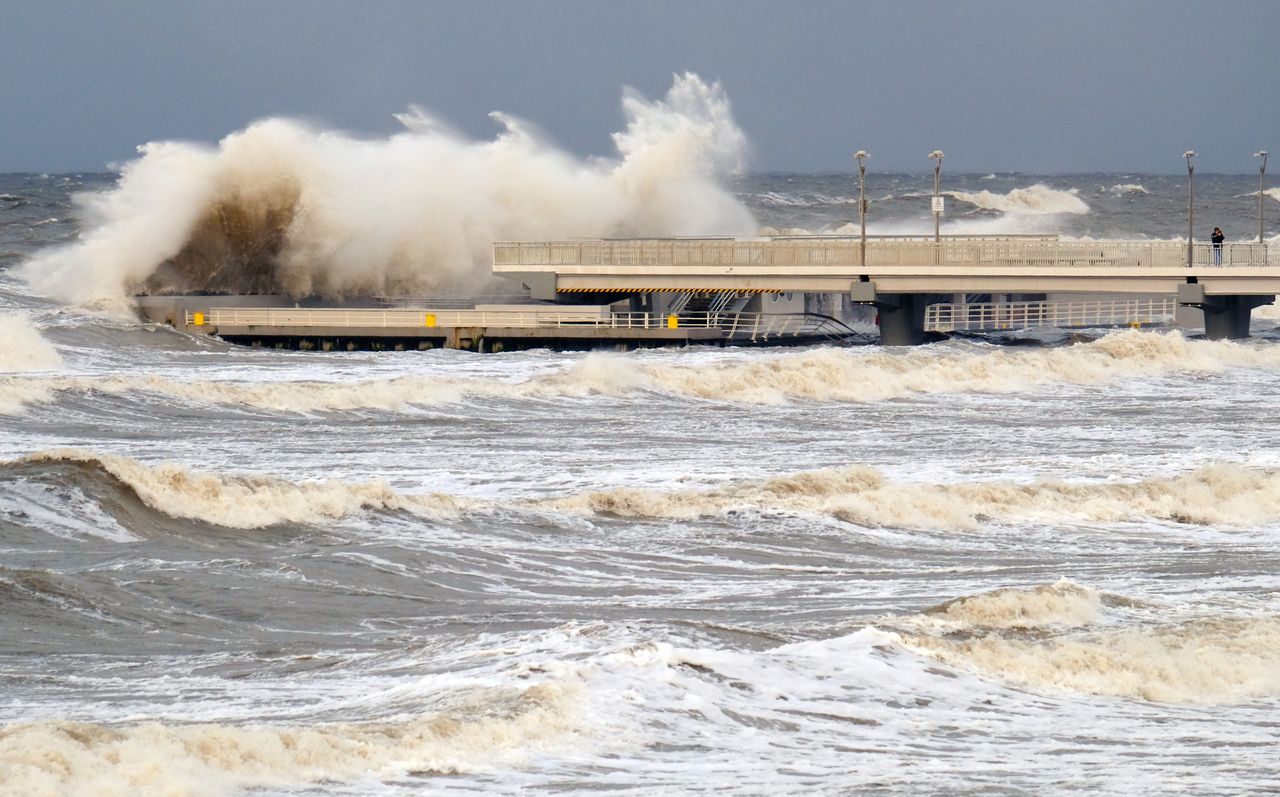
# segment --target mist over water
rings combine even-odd
[[[1252,340],[1211,343],[1192,331],[1087,330],[956,339],[917,348],[689,349],[626,353],[296,352],[239,348],[104,313],[129,285],[150,280],[247,278],[314,292],[474,284],[490,236],[777,230],[846,231],[856,220],[856,182],[847,175],[737,175],[746,147],[719,89],[684,75],[661,101],[629,95],[616,159],[591,162],[559,152],[510,119],[495,142],[464,141],[414,111],[401,135],[372,141],[273,119],[208,146],[153,144],[120,175],[0,175],[0,795],[409,795],[445,793],[1009,794],[1108,793],[1238,794],[1275,787],[1275,713],[1280,704],[1280,416],[1270,410],[1280,384],[1277,317],[1256,313]],[[1152,175],[944,175],[948,231],[1168,238],[1183,234],[1185,183]],[[931,232],[931,175],[869,175],[872,233]],[[1204,218],[1242,241],[1256,232],[1256,176],[1197,176]],[[381,179],[402,215],[368,192]]]

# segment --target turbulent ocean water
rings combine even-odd
[[[1280,472],[1280,343],[1274,315],[1255,314],[1253,340],[1217,343],[1175,331],[1094,331],[953,340],[915,348],[677,349],[618,354],[414,352],[345,354],[244,349],[48,299],[18,274],[53,247],[91,235],[72,193],[111,191],[115,175],[0,175],[0,795],[411,795],[451,793],[1000,794],[1108,793],[1235,794],[1276,788],[1280,698]],[[1185,178],[1132,175],[944,175],[948,232],[1170,238],[1185,231]],[[846,233],[856,218],[856,181],[849,174],[746,176],[727,186],[760,227]],[[931,175],[869,175],[873,233],[930,232]],[[1197,175],[1198,225],[1243,241],[1256,234],[1256,176]],[[1270,194],[1268,236],[1276,235],[1280,203]]]

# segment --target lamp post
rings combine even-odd
[[[1193,234],[1194,212],[1194,185],[1193,181],[1194,169],[1192,160],[1196,155],[1195,151],[1189,150],[1183,154],[1186,159],[1189,179],[1188,184],[1188,232],[1187,255],[1187,268],[1193,267]]]
[[[1263,244],[1264,228],[1263,222],[1264,186],[1264,179],[1265,171],[1268,155],[1268,151],[1259,151],[1253,155],[1262,159],[1260,169],[1258,200],[1259,214],[1259,223],[1258,242]]]
[[[865,150],[859,150],[853,155],[858,164],[859,176],[859,205],[860,227],[860,266],[866,267],[866,224],[867,202],[865,198],[865,160],[870,157]]]
[[[940,217],[942,213],[942,204],[939,192],[940,186],[940,175],[941,163],[944,157],[943,151],[939,150],[935,150],[927,156],[935,161],[935,174],[932,207],[935,218],[935,244],[940,243]]]

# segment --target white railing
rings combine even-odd
[[[514,271],[531,267],[548,271],[558,266],[644,267],[662,266],[724,267],[737,266],[795,267],[814,266],[862,267],[859,239],[784,238],[760,240],[688,239],[570,241],[560,242],[495,242],[493,261],[496,271]],[[1187,244],[1174,241],[1067,241],[1036,239],[989,239],[897,240],[867,240],[865,266],[1000,265],[1039,267],[1106,266],[1135,267],[1174,267],[1187,265]],[[1230,243],[1220,247],[1222,267],[1263,266],[1268,265],[1268,245],[1258,243]],[[1216,265],[1211,243],[1193,245],[1194,265]]]
[[[522,327],[553,326],[567,324],[597,324],[608,319],[608,310],[597,307],[575,310],[571,305],[552,309],[532,308],[528,310],[466,310],[407,308],[387,309],[365,308],[238,308],[213,307],[203,313],[187,312],[187,325],[197,324],[197,320],[213,326],[334,327],[472,327],[495,326]]]
[[[659,314],[644,312],[609,312],[604,308],[593,307],[575,311],[572,307],[523,311],[512,310],[470,311],[427,309],[236,308],[214,307],[206,311],[187,311],[185,320],[188,326],[220,328],[269,327],[288,328],[383,328],[420,329],[461,327],[470,328],[538,328],[589,327],[619,329],[718,329],[730,338],[768,339],[773,336],[823,334],[824,319],[803,314],[726,313]]]
[[[939,332],[1019,329],[1037,327],[1067,328],[1141,324],[1146,325],[1172,322],[1176,313],[1178,300],[1173,296],[1167,297],[1112,300],[1052,301],[956,304],[940,303],[926,307],[925,330]]]

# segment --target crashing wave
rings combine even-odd
[[[1040,183],[1024,188],[1015,188],[1004,194],[999,194],[986,190],[977,192],[951,191],[942,192],[958,201],[970,204],[982,209],[1002,212],[1014,215],[1084,214],[1089,212],[1089,206],[1080,198],[1078,189],[1058,190]]]
[[[62,360],[55,347],[42,337],[39,332],[32,324],[29,317],[23,314],[0,315],[0,372],[12,372],[46,370],[58,368],[62,364]],[[4,412],[5,401],[0,397],[0,412]]]
[[[748,211],[718,180],[743,168],[746,145],[721,87],[688,74],[678,76],[664,100],[650,101],[629,90],[622,99],[628,127],[613,137],[620,158],[580,160],[548,144],[523,122],[495,113],[504,130],[493,142],[470,141],[450,132],[418,110],[398,117],[407,130],[384,139],[360,139],[285,119],[266,119],[223,139],[216,148],[177,142],[151,143],[140,148],[141,157],[125,165],[115,189],[79,197],[85,230],[78,242],[34,257],[22,271],[37,290],[80,305],[145,288],[150,291],[278,292],[296,296],[415,293],[450,287],[476,287],[487,280],[492,241],[508,239],[706,234],[750,234],[757,227]]]
[[[110,725],[68,721],[37,721],[0,726],[0,792],[16,795],[91,794],[106,797],[216,797],[254,788],[293,789],[309,785],[362,779],[399,780],[413,774],[456,774],[481,770],[499,763],[514,763],[580,735],[573,688],[547,683],[478,698],[463,710],[404,720],[362,723],[273,725],[150,722]]]
[[[404,377],[343,382],[260,382],[180,381],[160,376],[0,377],[0,413],[13,414],[33,404],[53,401],[61,392],[121,394],[136,391],[170,396],[184,401],[235,405],[282,412],[344,411],[363,408],[401,410],[411,407],[456,404],[469,398],[542,399],[594,396],[622,397],[646,393],[748,404],[778,404],[793,400],[865,403],[928,395],[1027,393],[1048,385],[1098,385],[1128,378],[1175,373],[1218,373],[1228,366],[1280,370],[1280,349],[1223,341],[1190,341],[1177,332],[1156,333],[1127,330],[1074,346],[1036,350],[996,348],[972,349],[928,347],[902,352],[827,348],[757,357],[750,360],[698,366],[646,361],[614,354],[590,354],[562,371],[535,376],[521,382],[490,379]]]
[[[1226,703],[1280,696],[1280,618],[1272,616],[1212,617],[1181,621],[1116,625],[1103,625],[1098,594],[1088,588],[1065,581],[1056,584],[1025,589],[1007,589],[958,599],[919,617],[901,618],[908,629],[936,623],[939,611],[952,623],[922,632],[906,630],[899,636],[908,648],[965,669],[970,669],[1031,688],[1058,688],[1082,693],[1176,703]]]
[[[1070,483],[1047,479],[1023,484],[1001,481],[938,484],[889,481],[881,472],[863,465],[824,469],[699,489],[660,490],[640,487],[617,487],[552,498],[509,501],[504,505],[518,509],[657,520],[692,520],[741,512],[819,514],[863,527],[960,531],[976,531],[989,524],[1160,521],[1210,526],[1236,527],[1280,522],[1280,472],[1216,463],[1174,477],[1154,477],[1133,482]],[[107,478],[124,487],[150,508],[164,514],[234,528],[252,529],[288,523],[318,523],[370,511],[404,512],[431,517],[492,508],[498,504],[437,494],[404,494],[380,482],[349,483],[335,480],[297,483],[269,476],[227,475],[196,471],[175,463],[148,464],[120,456],[68,449],[42,452],[0,465],[0,473],[72,465],[84,472],[59,475],[64,480]]]

